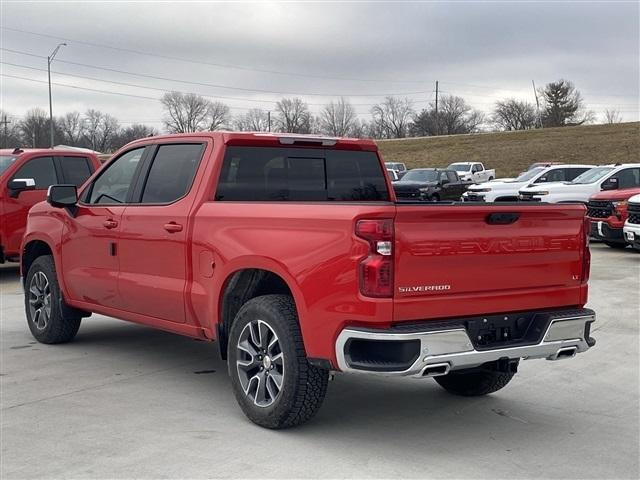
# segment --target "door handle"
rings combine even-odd
[[[496,212],[498,213],[492,213],[486,216],[486,223],[496,225],[507,225],[515,223],[520,217],[520,213]]]
[[[165,230],[170,233],[176,233],[182,231],[183,227],[181,224],[178,224],[174,222],[170,222],[166,224],[165,223],[164,228]]]
[[[108,229],[112,229],[117,227],[118,226],[118,222],[112,219],[108,219],[103,222],[103,226]]]

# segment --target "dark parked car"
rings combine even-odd
[[[394,190],[398,200],[413,200],[434,201],[447,200],[458,201],[471,183],[461,181],[454,170],[431,168],[412,169],[398,181],[393,183]]]

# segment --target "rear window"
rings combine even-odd
[[[73,184],[80,187],[87,179],[91,175],[92,171],[89,161],[86,157],[78,157],[66,156],[61,158],[61,164],[64,180],[67,183]]]
[[[383,172],[377,156],[374,152],[365,152],[319,149],[247,147],[227,147],[215,199],[222,201],[389,201],[389,196]]]

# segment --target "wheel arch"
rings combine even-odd
[[[269,294],[282,294],[291,296],[299,316],[302,305],[301,294],[291,287],[293,282],[280,272],[262,266],[260,267],[250,267],[236,268],[227,275],[219,294],[218,305],[218,321],[216,326],[219,351],[222,359],[227,359],[228,334],[231,323],[242,306],[248,301],[256,297]]]
[[[44,255],[52,255],[54,259],[54,265],[58,263],[52,247],[48,240],[40,238],[29,238],[24,241],[21,252],[20,261],[20,269],[23,283],[26,281],[26,277],[30,267],[37,258]]]

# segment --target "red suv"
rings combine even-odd
[[[627,245],[623,233],[623,226],[628,216],[627,207],[629,198],[640,193],[640,187],[624,189],[604,191],[597,193],[590,198],[587,207],[588,207],[587,216],[591,223],[591,236],[596,239],[602,241],[611,248],[625,248]]]
[[[0,263],[7,261],[18,261],[22,239],[26,225],[28,212],[33,205],[46,199],[47,188],[53,184],[65,183],[80,186],[101,165],[95,154],[76,150],[40,149],[0,149]]]

